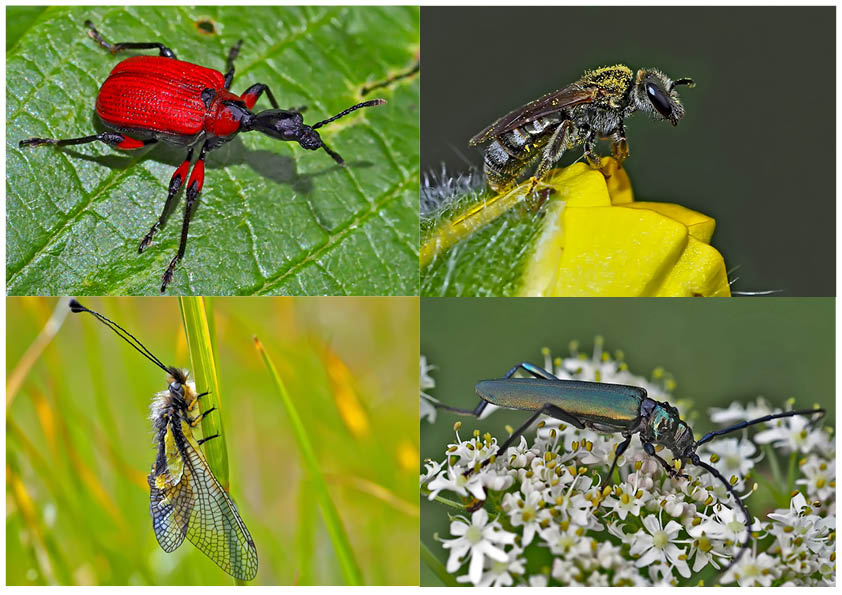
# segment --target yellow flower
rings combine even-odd
[[[600,171],[582,163],[574,164],[547,177],[539,187],[548,186],[556,190],[547,203],[542,233],[535,245],[518,294],[526,296],[731,296],[723,256],[709,244],[715,225],[713,218],[672,203],[635,202],[628,176],[613,158],[605,157]]]

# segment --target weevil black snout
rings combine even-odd
[[[303,131],[309,127],[303,124],[303,117],[299,112],[286,110],[276,110],[266,110],[257,114],[251,123],[251,129],[258,131],[277,139],[285,141],[299,141]]]
[[[322,147],[323,143],[318,132],[317,132],[308,126],[303,126],[298,141],[303,148],[310,150],[315,150]]]

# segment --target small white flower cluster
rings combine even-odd
[[[532,443],[522,436],[518,445],[483,465],[498,449],[498,440],[478,431],[464,441],[456,424],[456,441],[446,447],[443,461],[427,461],[420,482],[429,499],[465,508],[466,514],[451,517],[450,539],[440,539],[449,554],[445,569],[459,581],[479,586],[633,586],[698,584],[698,573],[710,564],[715,572],[727,567],[745,540],[745,518],[724,486],[705,470],[690,465],[681,470],[690,478],[669,478],[635,439],[618,462],[618,469],[602,490],[619,436],[578,429],[551,419],[540,421]],[[832,435],[805,417],[795,416],[766,422],[751,442],[744,431],[701,447],[698,455],[722,473],[745,500],[757,486],[748,475],[762,458],[776,459],[778,455],[800,456],[801,491],[792,492],[790,507],[768,515],[768,521],[753,519],[751,548],[717,582],[742,586],[799,585],[835,585],[835,451]],[[650,397],[682,406],[670,393],[675,384],[666,372],[657,369],[650,380],[630,374],[621,357],[613,358],[603,353],[599,339],[593,357],[574,356],[553,360],[545,349],[545,367],[560,378],[597,381],[646,387]],[[774,412],[760,399],[744,409],[738,405],[709,413],[715,422],[734,423]],[[771,485],[787,496],[796,487],[777,475]],[[448,492],[462,497],[458,503],[446,498]],[[755,443],[768,445],[759,453]],[[778,474],[777,460],[769,466]],[[658,453],[669,460],[669,450]]]
[[[429,372],[435,368],[427,364],[426,356],[422,355],[420,357],[420,419],[423,421],[426,417],[430,423],[435,423],[437,410],[433,404],[439,401],[423,391],[435,388],[435,382]]]

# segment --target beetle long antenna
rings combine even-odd
[[[366,107],[381,105],[387,102],[383,99],[375,99],[359,103],[347,109],[332,117],[317,123],[311,126],[312,129],[317,129],[352,112],[358,109]]]
[[[157,366],[169,374],[172,374],[171,369],[166,366],[156,357],[135,337],[130,333],[106,317],[81,305],[76,299],[71,299],[69,306],[72,312],[77,313],[86,312],[92,315],[122,338],[137,351]]]
[[[744,553],[750,547],[752,519],[745,505],[735,490],[722,474],[718,470],[704,462],[695,453],[690,457],[690,461],[694,464],[701,467],[710,473],[716,478],[720,480],[737,503],[745,518],[746,538],[738,553],[722,571],[723,574],[738,562]]]
[[[789,411],[765,416],[751,420],[741,422],[730,427],[708,433],[699,440],[695,442],[694,449],[700,445],[710,441],[716,437],[736,431],[752,425],[772,420],[800,415],[808,416],[819,412],[821,416],[813,420],[814,423],[821,419],[826,412],[825,409],[817,408],[807,410],[803,410]]]

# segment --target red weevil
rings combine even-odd
[[[189,224],[203,184],[205,159],[208,152],[231,140],[240,132],[257,131],[282,141],[294,141],[307,150],[323,149],[340,165],[344,165],[343,159],[326,145],[315,130],[360,108],[384,104],[386,100],[376,99],[356,104],[334,116],[312,125],[304,125],[302,114],[307,107],[281,109],[267,85],[257,82],[239,96],[229,91],[234,75],[234,63],[243,40],[232,46],[227,59],[226,73],[178,60],[173,51],[160,42],[136,42],[108,43],[89,21],[85,21],[90,37],[113,54],[126,50],[158,49],[160,56],[134,56],[117,64],[103,84],[96,99],[96,113],[108,131],[73,139],[32,138],[20,141],[19,147],[46,145],[67,146],[99,141],[121,150],[137,149],[160,141],[188,148],[186,158],[172,176],[163,212],[140,243],[138,252],[142,253],[151,243],[155,234],[165,221],[178,191],[183,186],[192,161],[194,149],[201,143],[201,149],[186,188],[186,201],[179,247],[162,278],[161,293],[172,280],[175,268],[185,253]],[[273,108],[256,113],[250,111],[264,92]]]

